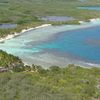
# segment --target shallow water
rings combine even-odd
[[[46,67],[52,65],[59,65],[64,66],[68,64],[72,63],[85,66],[95,66],[91,64],[100,64],[100,21],[97,21],[93,22],[89,22],[91,23],[85,22],[81,25],[70,25],[54,26],[50,26],[38,29],[23,33],[21,36],[8,40],[3,43],[0,43],[0,49],[1,49],[15,55],[20,57],[23,61],[29,64],[40,64],[46,66]]]
[[[100,11],[100,6],[96,6],[90,7],[92,6],[89,6],[85,7],[78,7],[78,9],[89,10],[93,10]]]
[[[38,47],[45,49],[54,50],[52,49],[57,49],[57,51],[62,52],[65,54],[70,54],[76,57],[77,58],[89,61],[96,63],[100,63],[100,26],[96,27],[90,28],[83,30],[85,29],[77,30],[69,31],[61,32],[61,34],[57,35],[57,36],[46,43],[41,44],[37,47],[40,48]],[[90,42],[87,40],[91,40],[91,42]]]

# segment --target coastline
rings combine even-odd
[[[100,18],[92,18],[94,19],[89,19],[88,22],[93,22],[100,21]],[[83,24],[87,22],[85,21],[79,21],[79,24]]]
[[[91,67],[95,67],[93,66],[98,67],[99,67],[99,64],[92,63],[79,60],[67,59],[67,56],[65,61],[65,58],[61,57],[61,55],[57,56],[57,55],[53,53],[53,56],[52,53],[48,53],[48,51],[45,55],[45,53],[40,54],[40,53],[33,56],[33,59],[27,57],[26,61],[19,56],[22,60],[25,64],[30,64],[27,62],[28,60],[32,61],[32,63],[36,64],[34,63],[39,64],[45,66],[53,65],[66,66],[64,65],[74,63],[76,65],[83,66],[84,68],[84,66],[89,68]],[[100,19],[98,18],[94,19],[90,19],[90,21],[88,22],[83,21],[79,24],[81,25],[77,27],[77,24],[76,27],[74,27],[70,28],[70,25],[68,30],[72,30],[78,28],[78,29],[83,28],[94,26],[99,24],[100,26]],[[22,34],[23,33],[31,31],[32,30],[34,31],[35,29],[44,28],[42,27],[53,26],[50,24],[43,24],[43,25],[32,28],[27,29],[23,29],[20,33],[15,33],[17,32],[13,33],[15,34],[9,35],[6,37],[1,39],[1,42],[3,42],[10,39]],[[42,40],[41,41],[45,39],[43,38],[45,35],[46,39],[48,37],[49,39],[52,34],[53,34],[54,37],[54,33],[56,33],[56,35],[60,33],[58,32],[51,33],[48,33],[49,31],[44,32],[44,36],[43,34],[41,34],[41,30],[38,35],[40,36],[36,36],[36,32],[34,32],[34,38],[32,38],[33,40],[32,40],[34,43],[34,40],[38,40],[36,41],[40,40],[38,41]],[[50,62],[46,61],[47,58],[49,58]],[[18,56],[19,55],[16,55],[14,56]],[[28,37],[28,34],[26,33],[27,35]],[[25,37],[22,38],[25,39]],[[61,58],[58,57],[60,56]],[[31,34],[33,34],[32,32]],[[41,35],[39,35],[40,33]],[[31,52],[30,50],[29,52]],[[36,53],[38,53],[37,51]],[[24,56],[23,58],[25,58]]]
[[[26,59],[25,59],[25,55],[21,58],[25,65],[30,65],[31,67],[32,64],[39,65],[43,66],[44,68],[48,68],[55,65],[63,67],[65,67],[70,64],[74,64],[74,65],[83,67],[84,68],[91,68],[95,67],[100,68],[100,64],[89,62],[91,61],[88,61],[77,59],[74,58],[69,56],[68,54],[68,57],[65,53],[65,55],[59,54],[55,54],[57,53],[50,51],[52,52],[48,52],[38,53],[36,55],[34,54],[32,58],[29,56],[26,57]]]
[[[24,33],[32,30],[41,28],[49,26],[52,26],[52,24],[42,24],[42,25],[34,27],[28,28],[29,29],[24,29],[20,32],[19,33],[15,32],[4,37],[0,38],[0,43],[2,43],[7,40],[11,39]],[[95,23],[94,22],[100,21],[100,18],[92,18],[94,19],[89,19],[89,22]],[[87,23],[86,21],[78,21],[78,22],[81,26],[83,23],[83,25]],[[73,25],[75,25],[74,23]]]
[[[24,29],[20,32],[19,33],[15,32],[6,36],[7,37],[1,38],[0,39],[0,43],[2,43],[7,40],[11,39],[24,33],[32,30],[41,28],[49,26],[51,26],[51,24],[42,24],[44,25],[37,26],[32,28]]]

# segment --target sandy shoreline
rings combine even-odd
[[[45,24],[35,27],[33,27],[28,29],[24,29],[20,32],[19,33],[15,32],[12,34],[10,34],[3,38],[0,38],[0,43],[1,43],[5,41],[13,38],[20,35],[25,32],[31,31],[32,30],[41,28],[49,26],[52,26],[52,24]],[[95,22],[100,21],[100,18],[92,18],[94,19],[89,19],[89,22]],[[78,21],[78,22],[80,25],[86,23],[85,21]]]
[[[26,57],[26,60],[25,58],[24,60],[25,56],[24,54],[22,60],[23,61],[25,65],[30,65],[31,66],[33,64],[40,65],[44,67],[45,68],[49,68],[51,66],[56,66],[56,65],[61,67],[65,67],[70,64],[75,64],[73,65],[80,66],[85,68],[89,68],[96,67],[100,68],[100,64],[93,63],[82,60],[76,59],[69,56],[65,56],[66,54],[63,56],[59,54],[57,54],[53,52],[46,52],[42,53],[38,53],[35,55],[34,53],[32,58],[31,59],[30,55]]]
[[[7,35],[6,37],[2,38],[0,38],[0,41],[1,43],[5,41],[13,38],[20,35],[25,32],[31,31],[32,30],[41,28],[49,26],[51,26],[51,24],[44,24],[33,28],[25,29],[23,29],[20,33],[16,33],[16,32],[13,34]]]
[[[95,22],[100,21],[100,18],[92,18],[94,19],[89,19],[88,23],[89,22]],[[79,21],[80,24],[83,24],[87,21]]]
[[[33,27],[28,29],[24,29],[20,32],[19,33],[15,32],[12,34],[10,34],[3,38],[0,38],[0,43],[4,42],[5,41],[13,38],[20,35],[25,32],[31,31],[32,30],[41,28],[49,26],[52,26],[52,24],[45,24],[35,27]],[[89,22],[95,22],[100,21],[100,18],[92,18],[94,19],[89,19]],[[87,23],[84,21],[79,21],[78,23],[81,25],[82,24]]]

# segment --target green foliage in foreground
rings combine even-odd
[[[24,65],[20,59],[3,51],[0,51],[0,66],[5,67],[8,69],[8,72],[0,73],[0,100],[99,100],[100,98],[100,68],[93,68],[87,69],[89,68],[83,68],[78,66],[72,65],[68,65],[67,67],[63,68],[57,66],[53,66],[48,69],[45,69],[40,66],[35,65],[33,64],[32,66]]]
[[[35,71],[33,65],[33,71],[24,72],[14,73],[9,73],[11,72],[5,73],[1,73],[0,76],[0,100],[99,100],[100,98],[100,68],[93,68],[89,69],[83,68],[77,66],[71,65],[67,66],[69,67],[64,68],[60,68],[56,66],[53,66],[48,69],[44,69],[38,66],[38,71]]]
[[[18,59],[20,58],[14,56],[10,54],[8,54],[5,52],[1,50],[0,51],[0,67],[10,68],[13,67],[18,66],[22,66],[23,64],[21,60],[22,59]]]

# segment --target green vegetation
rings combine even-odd
[[[46,70],[38,66],[39,67],[34,66],[39,70],[28,71],[26,72],[12,73],[9,72],[5,73],[1,73],[0,76],[0,100],[99,100],[100,98],[100,68],[93,68],[89,69],[78,67],[80,66],[69,65],[68,67],[64,68],[60,68],[56,66],[53,66]],[[33,68],[34,70],[34,67]]]
[[[48,69],[45,69],[40,66],[35,65],[33,64],[32,66],[24,65],[18,57],[15,57],[2,51],[0,51],[0,66],[7,68],[8,68],[8,72],[1,72],[0,75],[0,100],[99,100],[100,98],[100,68],[93,68],[87,69],[89,68],[83,68],[79,66],[74,66],[76,65],[71,64],[66,67],[62,68],[57,66],[53,66]]]
[[[68,16],[72,16],[76,18],[81,18],[85,19],[83,18],[97,17],[95,16],[100,17],[100,13],[97,12],[99,11],[94,11],[80,10],[75,7],[82,6],[96,6],[94,5],[100,6],[100,1],[98,0],[85,0],[87,1],[83,3],[78,0],[58,0],[60,1],[56,0],[27,0],[29,1],[25,0],[0,0],[1,4],[0,9],[0,22],[3,23],[9,22],[12,23],[10,22],[21,24],[26,23],[35,22],[39,21],[37,17],[40,16],[38,17],[49,15],[53,15]]]
[[[84,2],[79,1],[81,0],[0,0],[0,23],[14,23],[18,24],[18,27],[14,29],[0,29],[0,37],[3,36],[7,36],[5,35],[10,34],[14,32],[19,32],[24,28],[35,26],[45,23],[61,24],[65,24],[78,23],[78,20],[87,20],[91,18],[100,17],[100,15],[99,11],[95,11],[83,10],[77,9],[78,6],[100,6],[100,1],[98,0],[87,0]],[[39,20],[38,17],[42,17],[43,16],[71,16],[75,18],[76,19],[75,21],[61,22],[54,22],[56,23],[50,22],[44,22]]]
[[[23,66],[23,64],[21,60],[22,59],[18,59],[20,58],[14,56],[10,54],[8,54],[5,52],[1,50],[0,51],[0,67],[3,67],[11,69],[18,66]]]

